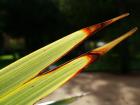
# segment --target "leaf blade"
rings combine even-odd
[[[91,33],[95,33],[97,31],[114,22],[127,16],[128,16],[128,13],[122,15],[104,22],[88,27],[75,32],[65,37],[38,50],[25,57],[10,65],[1,70],[0,71],[0,97],[2,97],[8,94],[17,88],[22,85],[29,80],[39,73],[41,70],[45,68],[59,59],[69,51],[88,37],[89,37]]]
[[[37,77],[30,81],[25,84],[2,99],[0,99],[0,104],[9,105],[13,104],[16,105],[31,105],[41,98],[46,96],[47,95],[48,95],[56,89],[62,85],[80,72],[91,63],[95,61],[98,57],[104,54],[114,47],[119,43],[133,34],[137,29],[138,28],[134,28],[122,36],[111,42],[101,47],[91,51],[85,54],[70,61],[61,66],[46,74],[38,75]],[[24,96],[24,100],[22,99]],[[102,52],[104,53],[101,53]]]

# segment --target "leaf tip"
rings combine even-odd
[[[115,22],[128,16],[129,14],[130,13],[125,13],[121,15],[111,19],[97,24],[87,27],[83,29],[84,31],[85,32],[86,32],[88,36],[91,35],[91,34],[96,32],[111,24]]]
[[[103,55],[104,54],[110,50],[114,47],[121,42],[135,33],[138,29],[137,27],[136,27],[132,29],[123,35],[118,38],[117,38],[114,40],[102,46],[91,51],[91,53],[98,53],[99,55]]]

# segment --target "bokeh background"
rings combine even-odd
[[[140,0],[0,0],[0,68],[4,67],[10,63],[30,53],[35,50],[44,46],[66,35],[85,27],[104,21],[117,16],[124,13],[128,12],[132,15],[112,25],[97,33],[92,38],[88,39],[77,48],[67,55],[62,59],[55,64],[49,68],[53,68],[60,64],[88,51],[94,48],[101,46],[106,43],[112,40],[136,26],[140,27],[140,12],[139,14],[140,6]],[[136,34],[127,40],[120,44],[107,54],[87,69],[86,72],[109,72],[127,74],[127,73],[138,72],[140,71],[140,36],[138,31]]]

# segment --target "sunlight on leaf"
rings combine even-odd
[[[31,105],[35,103],[38,100],[48,95],[58,88],[59,87],[75,76],[88,66],[90,64],[99,58],[99,57],[107,52],[117,45],[119,43],[133,34],[137,29],[138,28],[135,28],[131,30],[130,31],[111,42],[106,44],[103,46],[95,49],[74,59],[62,65],[51,71],[47,72],[45,72],[42,74],[37,75],[29,81],[15,90],[16,91],[13,91],[6,96],[0,99],[0,104],[3,105],[12,105],[10,104],[17,105]]]
[[[112,23],[129,15],[128,13],[122,15],[104,22],[82,29],[71,34],[52,43],[30,54],[13,63],[6,67],[1,70],[0,71],[0,98],[5,96],[9,94],[11,92],[18,88],[41,72],[41,70],[45,69],[47,67],[58,60],[63,56],[66,54],[75,47],[81,43],[81,42],[94,33],[98,31]]]

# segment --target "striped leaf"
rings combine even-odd
[[[128,13],[122,15],[104,22],[88,27],[75,32],[67,36],[52,43],[30,54],[13,63],[6,67],[1,70],[0,71],[0,98],[5,96],[28,81],[35,76],[41,72],[41,70],[45,69],[47,67],[58,60],[63,56],[88,37],[99,30],[112,23],[129,15]]]
[[[95,49],[74,59],[64,64],[49,72],[45,72],[37,75],[29,81],[15,90],[10,93],[6,96],[0,99],[0,105],[31,105],[35,103],[38,100],[48,95],[58,88],[59,87],[75,76],[84,69],[90,64],[99,58],[99,57],[107,52],[114,47],[119,43],[133,34],[137,29],[136,27],[125,34],[111,42],[101,47]]]

